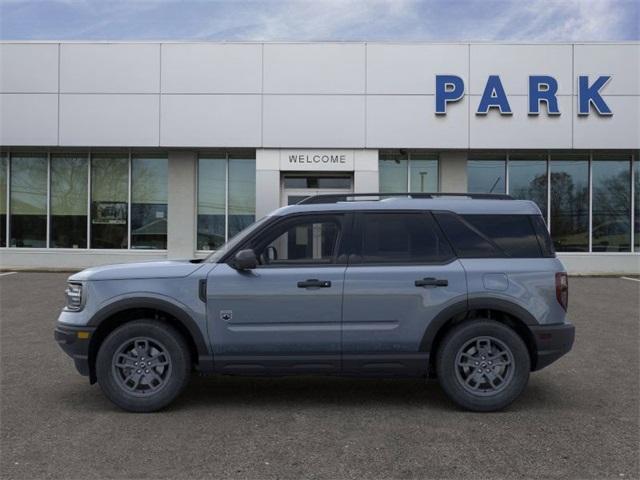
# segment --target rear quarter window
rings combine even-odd
[[[493,242],[510,257],[523,258],[534,258],[541,257],[542,253],[534,226],[529,215],[486,215],[464,215],[463,218]]]
[[[527,258],[538,258],[554,255],[545,239],[549,238],[543,223],[537,224],[532,215],[511,215],[489,214],[458,215],[450,212],[441,212],[436,214],[438,222],[452,244],[458,256],[462,258],[491,258],[496,257]]]

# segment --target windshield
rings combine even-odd
[[[267,216],[248,226],[219,248],[207,256],[204,261],[211,263],[217,263],[227,252],[243,242],[245,238],[264,224],[271,217]]]

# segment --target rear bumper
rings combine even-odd
[[[573,345],[575,336],[575,328],[573,324],[569,323],[557,325],[530,326],[531,330],[533,334],[536,346],[537,356],[533,371],[539,370],[549,365],[570,351]]]
[[[63,351],[73,359],[76,368],[81,375],[90,376],[89,360],[88,356],[90,339],[95,329],[88,327],[81,327],[62,324],[58,323],[54,331],[54,335],[55,341],[59,344]]]

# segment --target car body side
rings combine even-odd
[[[210,315],[208,320],[206,299],[202,295],[203,281],[209,294],[216,289],[216,273],[229,268],[226,255],[218,263],[183,261],[171,261],[120,265],[88,269],[70,277],[70,281],[81,283],[86,290],[84,308],[77,312],[63,311],[58,320],[56,339],[73,358],[79,371],[95,381],[94,364],[100,341],[114,328],[141,314],[171,323],[180,329],[189,340],[194,365],[202,372],[217,372],[214,355],[216,338],[212,336]],[[555,274],[564,271],[561,261],[554,257],[529,259],[517,258],[486,259],[456,258],[451,261],[461,273],[464,285],[457,285],[459,292],[448,299],[430,321],[426,321],[403,333],[406,337],[398,339],[405,353],[414,353],[423,366],[412,372],[417,375],[428,375],[434,351],[443,335],[455,323],[471,318],[489,316],[511,326],[523,337],[532,357],[532,371],[544,367],[570,349],[573,341],[573,328],[568,322],[565,312],[556,299]],[[358,208],[388,211],[407,210],[444,210],[459,213],[481,213],[493,208],[500,212],[520,214],[540,214],[533,202],[491,200],[481,201],[449,200],[427,200],[417,207],[415,201],[398,200],[393,202],[359,202]],[[354,207],[346,204],[285,207],[272,214],[272,221],[294,214],[332,212],[352,212]],[[380,267],[387,274],[394,274],[394,265]],[[82,340],[76,334],[86,330],[89,338]],[[370,269],[372,275],[381,275],[381,270]],[[341,351],[343,356],[350,354],[349,349]],[[272,222],[266,222],[263,228],[269,228]],[[363,270],[367,266],[352,266]],[[345,270],[353,267],[345,264]]]

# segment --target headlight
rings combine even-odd
[[[83,307],[83,291],[82,284],[74,283],[68,283],[65,291],[66,301],[66,309],[72,311],[80,311]]]

